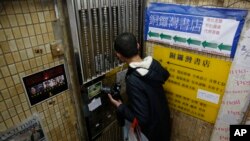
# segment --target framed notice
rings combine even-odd
[[[31,106],[32,106],[47,99],[56,95],[68,89],[67,77],[66,76],[65,71],[64,64],[51,68],[28,76],[23,77],[23,84],[25,88],[27,96],[27,97],[29,100]]]
[[[4,132],[1,132],[0,135],[0,141],[48,141],[47,137],[42,127],[41,121],[38,115],[39,114],[35,114],[21,123],[20,124],[13,127]]]
[[[170,72],[170,76],[164,87],[166,91],[170,107],[185,113],[204,120],[211,123],[214,123],[224,94],[229,72],[231,65],[231,61],[227,61],[202,55],[184,51],[182,51],[171,48],[155,45],[153,57],[160,62],[164,68],[165,68]]]

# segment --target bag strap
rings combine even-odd
[[[139,126],[138,123],[138,122],[137,118],[134,118],[132,123],[131,126],[133,128],[135,128]]]
[[[139,124],[137,118],[134,118],[132,124],[131,125],[131,129],[132,127],[133,131],[135,134],[138,141],[141,141],[141,132]]]

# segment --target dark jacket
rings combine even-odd
[[[142,131],[147,137],[151,141],[170,141],[170,128],[171,130],[170,121],[170,114],[165,93],[162,86],[169,77],[169,72],[162,67],[158,61],[153,60],[149,68],[145,68],[149,71],[143,76],[136,70],[140,68],[135,68],[129,67],[126,76],[126,91],[128,98],[128,104],[121,104],[118,108],[117,112],[119,116],[132,122],[135,117],[137,118]]]

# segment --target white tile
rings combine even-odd
[[[6,105],[4,101],[1,101],[0,104],[0,110],[1,112],[7,110],[7,109]]]
[[[32,48],[28,48],[30,49],[27,49],[27,54],[29,59],[34,57],[33,51]]]
[[[7,130],[7,128],[4,122],[0,122],[0,132],[3,132]]]
[[[43,12],[38,12],[38,17],[40,22],[45,22],[45,20]]]
[[[12,77],[15,85],[21,83],[20,79],[18,74],[14,75]]]
[[[17,69],[15,64],[10,64],[12,65],[8,65],[11,75],[13,75],[17,73]]]
[[[0,29],[0,41],[6,41],[6,37],[3,29]]]
[[[29,37],[25,38],[23,38],[25,48],[30,48],[31,47],[31,43]]]
[[[15,39],[14,38],[14,36],[12,31],[11,28],[8,28],[4,29],[7,40]]]
[[[7,87],[6,84],[3,79],[0,79],[0,85],[1,83],[0,88],[0,90],[2,90],[6,88]]]
[[[24,19],[25,17],[26,24],[32,24],[32,22],[31,15],[29,13],[25,13],[27,14],[24,14]]]
[[[9,128],[10,128],[14,126],[14,125],[11,118],[7,120],[6,119],[5,123],[8,129]]]
[[[17,39],[16,42],[18,49],[19,50],[21,50],[25,48],[24,46],[23,39]]]
[[[16,41],[14,40],[9,40],[8,43],[11,51],[14,52],[12,51],[17,51],[18,49],[16,43]]]
[[[6,120],[10,118],[10,114],[9,114],[8,110],[3,111],[1,112],[4,120]]]
[[[24,15],[22,14],[18,14],[16,15],[19,26],[25,25],[26,23],[24,17]]]
[[[8,15],[8,20],[9,18],[10,24],[13,28],[14,27],[18,26],[16,16],[14,15]]]
[[[27,50],[22,50],[21,49],[20,54],[22,60],[27,60],[28,58],[26,51]]]

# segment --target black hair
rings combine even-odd
[[[137,41],[135,36],[131,33],[126,32],[124,33],[123,33],[117,36],[116,40],[115,38],[114,47],[115,51],[119,53],[123,56],[127,58],[130,58],[138,54]]]

